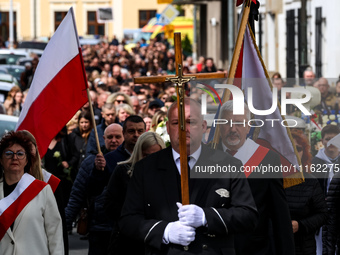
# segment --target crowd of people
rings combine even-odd
[[[305,181],[284,190],[282,174],[236,173],[229,172],[219,178],[189,178],[190,205],[181,204],[181,171],[178,127],[179,123],[175,86],[169,83],[135,84],[132,79],[141,76],[174,74],[174,52],[165,41],[154,40],[148,45],[138,45],[130,52],[126,51],[123,45],[115,42],[83,47],[83,55],[92,104],[86,103],[56,136],[51,142],[41,162],[35,139],[28,131],[9,132],[0,140],[0,150],[2,173],[0,184],[0,232],[0,254],[11,254],[68,254],[68,238],[82,210],[86,209],[88,220],[86,235],[89,243],[89,254],[217,254],[258,255],[287,254],[334,255],[337,248],[340,218],[339,203],[340,197],[338,175],[340,149],[327,143],[340,132],[337,123],[319,122],[323,128],[321,134],[323,146],[313,159],[305,130],[292,130],[292,135],[304,169]],[[230,165],[240,169],[242,165],[253,164],[252,158],[257,158],[256,164],[279,166],[281,162],[277,153],[256,143],[248,137],[249,127],[240,125],[223,125],[220,132],[221,136],[218,150],[214,150],[204,143],[208,126],[201,113],[201,105],[197,100],[201,92],[186,84],[185,110],[187,163],[190,177],[195,166]],[[18,116],[36,70],[28,66],[23,74],[20,87],[13,87],[3,105],[3,111],[10,115]],[[321,103],[314,108],[316,113],[332,115],[338,113],[336,95],[331,96],[327,79],[310,77],[307,69],[305,73],[304,85],[317,87],[321,94]],[[195,64],[191,56],[184,56],[183,73],[224,71],[215,67],[213,59],[201,57]],[[221,106],[220,117],[238,122],[251,119],[249,109],[245,103],[245,115],[233,115],[232,100]],[[18,208],[15,215],[8,210],[10,201],[18,201],[18,196],[33,188],[37,191],[26,199],[24,207],[14,202],[13,206]],[[273,85],[280,90],[285,84],[279,73],[273,76]],[[168,148],[164,136],[158,133],[156,128],[165,125],[171,144]],[[327,170],[320,175],[310,171],[311,166],[327,166]],[[93,109],[98,139],[98,144],[89,108]],[[30,228],[35,233],[27,237],[23,228]]]

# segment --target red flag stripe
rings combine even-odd
[[[17,130],[27,130],[33,134],[37,141],[38,149],[42,158],[49,147],[50,142],[72,117],[87,101],[86,91],[87,87],[87,81],[85,73],[74,16],[72,6],[47,45],[36,69],[29,92],[26,99],[17,124]]]
[[[8,229],[13,223],[17,217],[20,213],[25,207],[47,184],[43,182],[38,180],[34,180],[17,199],[1,214],[0,219],[0,240],[2,239]]]
[[[83,105],[87,102],[86,91],[84,83],[82,64],[79,56],[77,55],[55,76],[34,101],[28,111],[24,119],[17,130],[21,130],[25,129],[30,131],[37,139],[37,147],[42,158],[45,154],[51,141],[55,136],[73,116],[75,112],[69,110],[74,105]],[[79,91],[83,91],[83,96],[79,95]],[[54,126],[50,124],[54,122]],[[79,109],[75,109],[76,112]]]

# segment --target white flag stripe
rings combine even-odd
[[[0,217],[6,209],[22,194],[25,190],[35,179],[34,177],[26,173],[25,173],[20,180],[13,192],[11,193],[6,197],[0,200]]]
[[[27,96],[26,100],[24,105],[18,122],[16,127],[19,127],[24,117],[27,113],[33,102],[50,82],[60,71],[68,63],[76,56],[80,53],[78,47],[74,42],[75,40],[79,40],[76,35],[73,22],[72,12],[70,11],[65,17],[63,21],[55,33],[52,37],[45,49],[43,54],[39,62],[39,68],[37,68],[31,85],[30,92]],[[64,40],[60,40],[61,37]]]

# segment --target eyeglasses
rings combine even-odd
[[[15,153],[12,151],[8,151],[4,152],[4,154],[5,158],[10,159],[11,159],[15,156],[13,155],[17,155],[17,158],[20,159],[24,159],[26,157],[26,153],[23,151],[18,151]]]
[[[122,103],[126,104],[127,102],[124,100],[116,100],[116,102],[120,103],[118,104]]]

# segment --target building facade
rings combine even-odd
[[[41,0],[13,0],[14,22],[14,37],[16,41],[51,37],[58,26],[68,11],[70,7],[74,8],[77,27],[79,36],[92,35],[104,35],[111,39],[115,34],[118,39],[122,39],[124,34],[124,29],[137,29],[145,25],[150,18],[161,12],[168,4],[158,4],[156,0],[145,0],[141,1],[131,0]],[[0,34],[3,40],[7,40],[9,33],[9,20],[10,0],[0,0],[0,18],[1,22],[0,27]],[[100,8],[107,8],[112,6],[113,12],[113,22],[101,23],[97,22],[97,10]]]

